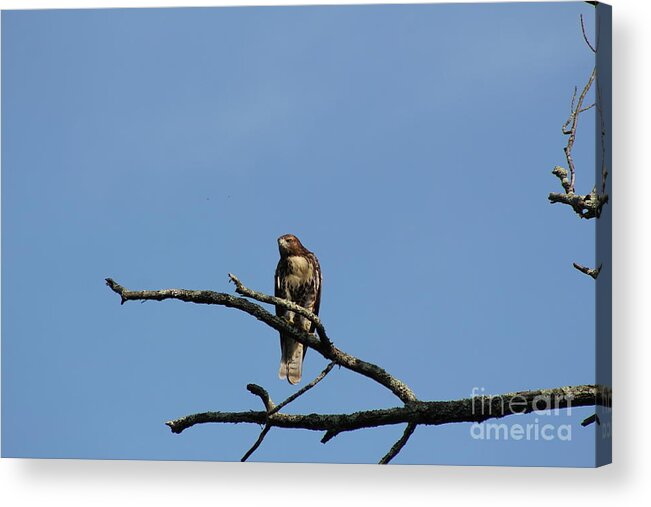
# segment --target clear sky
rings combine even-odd
[[[246,383],[262,384],[278,402],[297,389],[277,379],[279,348],[277,333],[238,311],[173,301],[121,304],[103,282],[109,276],[131,289],[176,287],[233,291],[226,274],[233,271],[249,287],[272,293],[278,236],[291,231],[319,257],[324,275],[321,314],[337,347],[381,366],[410,385],[422,400],[469,398],[475,386],[490,394],[594,382],[594,281],[571,267],[572,261],[593,265],[594,223],[579,220],[568,207],[548,204],[547,193],[561,189],[550,169],[564,163],[562,125],[568,114],[572,89],[585,83],[595,61],[580,32],[579,14],[584,13],[591,34],[595,8],[578,3],[522,4],[26,11],[2,12],[2,456],[73,458],[238,460],[260,433],[256,425],[200,425],[173,436],[164,421],[204,410],[260,410],[260,401],[245,390]],[[418,428],[394,463],[481,464],[590,466],[594,461],[595,428],[578,426],[592,411],[588,407],[557,416],[534,414],[497,421],[512,424],[572,424],[571,441],[473,439],[468,424]],[[320,432],[273,429],[252,461],[376,462],[403,432],[398,426],[342,434],[323,446]],[[345,369],[336,369],[317,388],[288,407],[288,413],[343,412],[399,405],[386,389]],[[585,114],[574,152],[578,168],[577,191],[588,192],[594,183],[594,111]],[[306,356],[304,379],[314,377],[327,363],[312,350]]]

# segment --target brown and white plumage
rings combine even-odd
[[[296,236],[287,234],[278,238],[280,257],[275,274],[275,296],[292,301],[318,315],[320,303],[322,278],[318,260],[315,255],[304,247]],[[307,348],[285,333],[280,333],[281,357],[279,372],[279,379],[286,379],[292,384],[296,384],[301,380],[302,372],[302,364]],[[288,321],[306,332],[314,333],[314,324],[304,317],[284,308],[276,306],[276,315],[284,317]]]

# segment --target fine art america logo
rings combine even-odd
[[[473,439],[480,440],[550,441],[554,440],[565,441],[572,441],[572,424],[559,424],[559,420],[552,417],[564,418],[572,416],[572,395],[551,397],[543,394],[534,398],[532,403],[519,394],[507,395],[493,395],[485,394],[485,388],[473,387],[472,392],[472,414],[481,419],[499,418],[505,415],[521,415],[531,412],[531,406],[536,416],[533,421],[523,424],[517,423],[510,418],[505,422],[500,421],[474,422],[470,428],[470,434]]]

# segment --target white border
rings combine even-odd
[[[647,0],[611,0],[614,5],[614,162],[613,166],[614,249],[614,456],[615,464],[598,470],[521,468],[327,465],[289,465],[59,460],[0,460],[0,504],[10,506],[119,506],[212,504],[309,505],[391,504],[486,505],[575,505],[640,504],[635,499],[651,497],[649,473],[651,417],[646,390],[650,384],[651,338],[649,290],[651,265],[649,214],[651,161],[648,123],[651,118],[648,91],[651,87],[648,64],[651,47],[651,24]],[[405,3],[401,2],[335,1],[191,1],[66,1],[0,0],[1,9],[105,7],[121,7],[367,3]]]

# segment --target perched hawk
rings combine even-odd
[[[275,296],[292,301],[318,315],[320,303],[322,279],[319,263],[315,255],[304,247],[296,236],[287,234],[278,238],[280,257],[275,274]],[[292,384],[296,384],[301,380],[303,359],[307,348],[286,334],[280,333],[281,357],[279,372],[279,379],[286,379]],[[310,333],[314,331],[314,325],[307,319],[277,305],[276,315],[281,316],[300,329]]]

